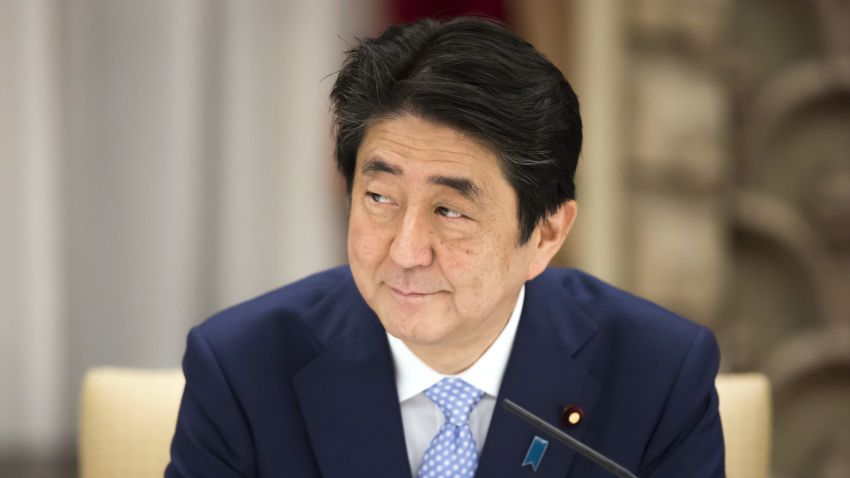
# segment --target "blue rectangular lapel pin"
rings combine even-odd
[[[535,436],[530,445],[521,466],[530,465],[535,472],[537,471],[548,445],[548,441],[538,436]]]

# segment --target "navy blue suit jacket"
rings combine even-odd
[[[410,477],[392,361],[384,328],[357,291],[347,266],[318,274],[215,315],[190,332],[183,364],[186,383],[166,477]],[[526,296],[514,344],[498,398],[508,398],[556,425],[563,406],[574,403],[584,409],[584,419],[568,432],[643,477],[723,477],[724,450],[714,382],[720,360],[714,334],[659,307],[614,288],[580,271],[549,270],[526,284]],[[500,406],[496,406],[480,458],[477,477],[608,477],[612,475],[556,441],[551,442],[537,471],[520,465],[535,434],[545,436]]]

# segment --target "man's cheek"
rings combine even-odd
[[[494,258],[481,253],[473,249],[467,249],[465,248],[447,256],[441,263],[442,268],[447,278],[454,288],[456,290],[460,292],[472,292],[474,295],[481,287],[481,280],[482,276],[486,276],[492,268],[491,262]]]
[[[350,259],[368,262],[378,257],[380,252],[382,239],[377,228],[372,227],[359,218],[353,216],[350,220],[348,238]]]
[[[439,252],[443,259],[441,262],[444,268],[448,269],[457,270],[459,275],[465,275],[466,272],[473,273],[480,270],[483,267],[488,267],[487,264],[495,259],[489,249],[480,240],[474,239],[466,239],[468,240],[448,241],[441,241],[439,247]]]

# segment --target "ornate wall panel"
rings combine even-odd
[[[731,94],[724,54],[728,49],[729,5],[724,1],[680,2],[665,0],[643,0],[636,3],[631,25],[631,52],[632,144],[627,162],[630,166],[628,187],[633,198],[630,210],[633,260],[630,288],[702,323],[712,324],[722,315],[726,294],[726,279],[730,274],[727,195],[731,161]]]
[[[630,94],[633,130],[630,153],[630,228],[633,238],[631,288],[714,328],[721,343],[724,371],[761,370],[771,377],[775,393],[774,477],[850,477],[850,0],[758,0],[685,2],[670,0],[643,0],[633,4],[630,47],[632,58]]]
[[[733,124],[737,133],[736,190],[733,212],[735,270],[728,328],[721,330],[742,331],[735,350],[749,350],[746,354],[733,354],[736,367],[762,369],[772,377],[776,396],[775,475],[783,477],[850,477],[850,279],[850,2],[833,0],[769,2],[765,0],[741,2],[736,12],[736,120]]]

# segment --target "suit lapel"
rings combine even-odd
[[[362,321],[363,325],[329,348],[295,375],[293,382],[308,432],[323,476],[328,477],[346,476],[401,477],[410,476],[392,360],[384,330],[372,312],[364,307],[355,307],[346,319]]]
[[[540,431],[502,407],[501,400],[506,397],[580,440],[593,416],[593,410],[601,391],[601,386],[573,357],[580,347],[592,337],[596,330],[595,324],[570,298],[565,296],[568,292],[542,277],[527,284],[525,303],[510,359],[507,367],[480,460],[477,476],[487,477],[494,476],[565,477],[575,456],[574,451]],[[529,467],[520,467],[535,434],[551,442],[536,473]],[[585,412],[579,425],[569,429],[563,427],[560,415],[563,407],[570,404],[579,405]]]

